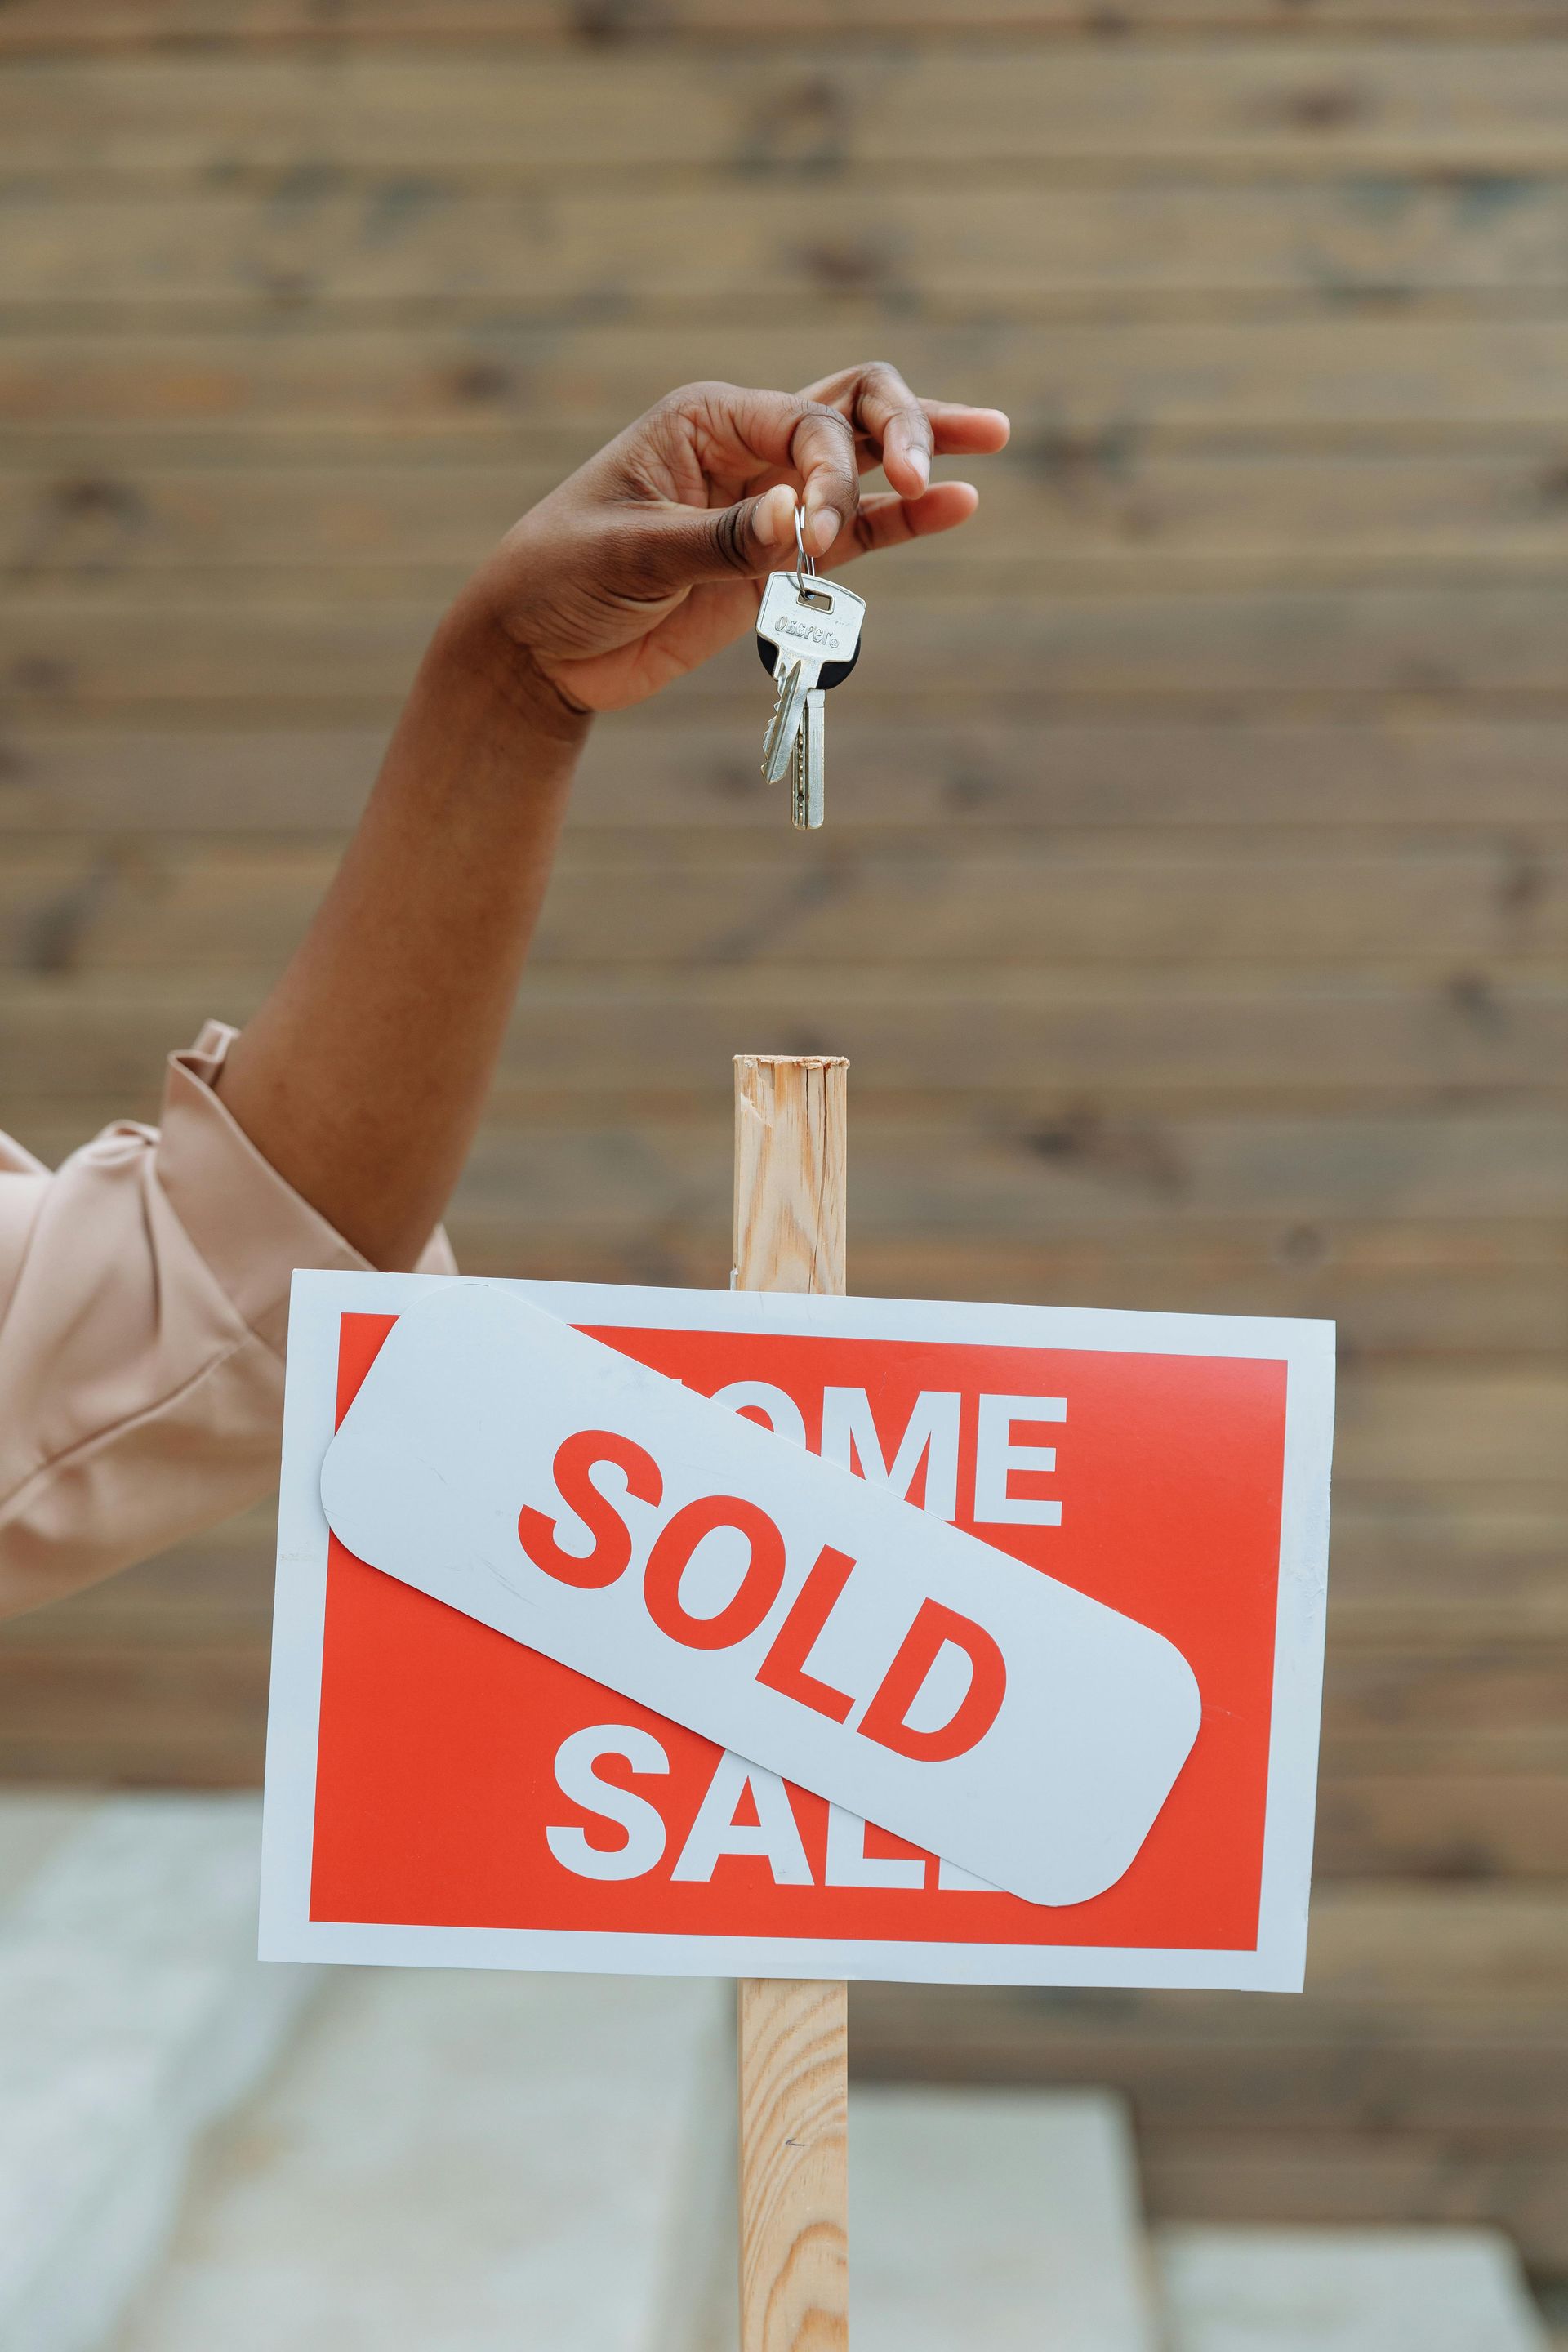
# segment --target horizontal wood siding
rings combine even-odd
[[[830,824],[803,842],[753,779],[762,688],[749,647],[595,737],[489,1118],[451,1216],[472,1270],[712,1284],[728,1269],[729,1055],[742,1048],[846,1051],[854,1058],[849,1279],[862,1291],[1334,1317],[1343,1371],[1311,1990],[1300,2003],[859,1989],[854,2048],[867,2074],[1124,2084],[1157,2212],[1274,2220],[1500,2220],[1543,2272],[1568,2272],[1568,16],[1552,0],[799,0],[786,24],[746,0],[14,0],[0,11],[0,1092],[4,1123],[56,1157],[114,1116],[153,1114],[163,1056],[210,1013],[243,1020],[308,922],[442,600],[519,509],[665,388],[700,376],[785,383],[884,352],[930,391],[1006,404],[1017,427],[974,526],[870,576],[866,658],[834,709]],[[0,1634],[0,1771],[37,1780],[246,1785],[260,1773],[270,1538],[263,1513]]]

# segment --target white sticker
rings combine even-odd
[[[471,1282],[439,1290],[409,1307],[388,1336],[324,1458],[321,1496],[331,1528],[356,1557],[988,1883],[1039,1905],[1078,1905],[1113,1885],[1136,1856],[1189,1754],[1199,1727],[1201,1696],[1188,1663],[1164,1636],[636,1362],[507,1291]]]

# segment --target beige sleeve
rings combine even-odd
[[[51,1173],[9,1145],[0,1160],[0,1615],[14,1613],[101,1578],[262,1498],[277,1483],[289,1286],[295,1267],[362,1269],[366,1262],[271,1169],[232,1118],[210,1084],[234,1033],[210,1023],[194,1050],[171,1056],[161,1130],[126,1124],[110,1128]],[[420,1261],[422,1272],[456,1272],[444,1234],[437,1233]]]

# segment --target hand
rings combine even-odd
[[[702,383],[668,394],[521,519],[466,591],[458,612],[498,632],[569,720],[644,700],[753,625],[763,575],[795,562],[795,507],[803,501],[805,546],[826,570],[866,552],[958,526],[975,510],[978,492],[965,482],[929,483],[932,455],[992,453],[1005,445],[1010,426],[1002,412],[917,398],[892,367],[877,362],[847,370],[794,394]],[[861,498],[859,477],[881,465],[891,489]]]

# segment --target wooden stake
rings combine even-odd
[[[815,1980],[741,1979],[738,1989],[740,2119],[740,2352],[847,2352],[847,1986]],[[749,1055],[735,1057],[734,1277],[738,1288],[842,1294],[846,1287],[847,1061],[837,1057]]]

